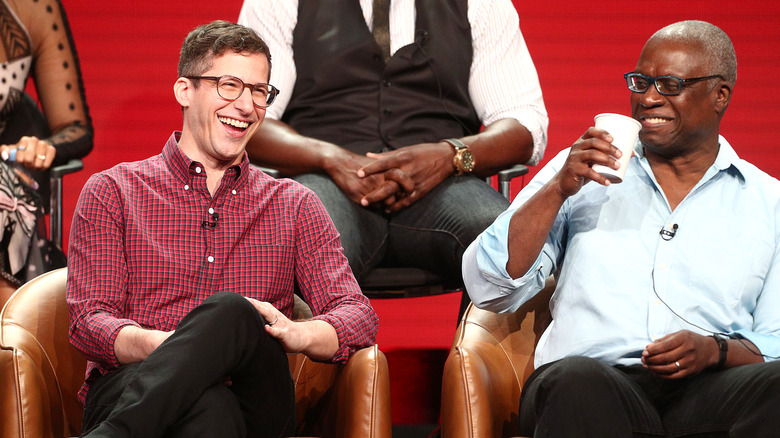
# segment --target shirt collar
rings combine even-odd
[[[716,173],[723,171],[731,172],[732,167],[734,175],[738,177],[743,184],[746,178],[745,162],[741,160],[732,147],[724,137],[719,135],[718,139],[719,143],[719,150],[715,160],[711,168]],[[634,147],[634,151],[637,157],[643,162],[647,162],[644,156],[644,146],[638,139]]]
[[[168,165],[171,171],[177,178],[186,183],[190,183],[191,177],[191,170],[197,166],[202,166],[202,164],[191,159],[183,153],[178,146],[178,142],[181,137],[181,131],[174,131],[164,146],[162,153],[163,158]],[[243,185],[248,168],[250,164],[247,153],[244,151],[241,161],[237,164],[229,167],[226,171],[224,176],[234,180],[233,188],[238,188]]]

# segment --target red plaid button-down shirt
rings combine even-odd
[[[174,330],[183,316],[212,294],[221,291],[229,291],[271,303],[288,317],[292,315],[295,285],[318,319],[329,322],[337,331],[340,348],[331,360],[344,362],[355,349],[374,344],[378,325],[378,318],[354,279],[340,245],[337,232],[319,199],[310,191],[294,181],[274,179],[251,167],[245,154],[241,163],[228,169],[213,197],[209,193],[202,165],[187,158],[176,145],[180,133],[175,132],[167,142],[161,154],[139,162],[121,164],[91,177],[82,190],[73,219],[70,236],[67,296],[70,312],[70,340],[89,360],[85,383],[79,394],[83,401],[95,371],[103,374],[119,366],[112,346],[118,332],[126,324],[165,331]]]

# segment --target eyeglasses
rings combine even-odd
[[[199,79],[215,81],[217,86],[217,94],[222,98],[229,101],[234,101],[241,96],[245,88],[249,88],[251,92],[253,104],[259,108],[266,108],[272,104],[279,93],[279,89],[269,84],[264,83],[250,84],[246,84],[239,78],[229,75],[217,76],[184,76],[189,79]]]
[[[677,76],[664,76],[652,77],[633,72],[629,72],[624,74],[629,90],[638,93],[645,93],[653,83],[660,95],[671,96],[679,95],[683,88],[684,84],[688,84],[711,79],[718,78],[725,80],[724,76],[720,75],[714,75],[702,77],[690,78],[685,79]]]

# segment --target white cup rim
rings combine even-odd
[[[597,114],[594,118],[594,124],[598,118],[603,117],[614,117],[629,120],[641,129],[641,123],[635,119],[631,117],[622,114],[614,113],[599,113],[601,114]]]

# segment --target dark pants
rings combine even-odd
[[[780,416],[776,412],[780,402],[780,362],[761,363],[736,367],[721,371],[706,371],[694,377],[673,380],[660,378],[640,366],[626,367],[612,367],[594,359],[579,357],[571,357],[542,366],[531,375],[525,385],[520,402],[520,435],[539,437],[647,437],[654,436],[677,437],[780,437]]]
[[[293,433],[295,401],[294,388],[286,355],[278,341],[265,333],[265,322],[250,302],[237,294],[222,292],[213,295],[185,316],[173,334],[142,362],[125,365],[93,382],[87,394],[83,420],[83,429],[88,437],[273,437],[286,436]],[[226,376],[233,383],[228,386],[224,384]]]

